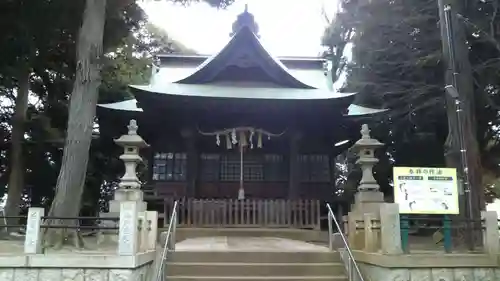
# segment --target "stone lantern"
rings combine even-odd
[[[362,177],[358,189],[359,192],[368,191],[378,191],[380,187],[377,183],[373,175],[373,168],[379,161],[374,154],[376,149],[380,148],[384,145],[377,140],[371,138],[369,129],[367,124],[363,124],[360,132],[362,136],[351,148],[357,155],[358,159],[355,163],[360,165],[362,172]]]
[[[377,183],[373,175],[373,168],[379,160],[375,156],[375,150],[385,145],[384,144],[375,139],[371,138],[369,128],[367,124],[363,124],[361,131],[361,139],[359,140],[351,147],[352,151],[356,153],[358,157],[356,164],[360,165],[362,172],[362,176],[355,197],[354,209],[365,213],[375,211],[374,207],[378,207],[379,204],[384,202],[384,197],[383,193],[379,191],[380,187]]]
[[[120,202],[125,201],[137,201],[139,204],[139,211],[146,211],[146,202],[143,201],[143,193],[140,189],[141,183],[137,175],[137,166],[143,161],[139,154],[139,150],[149,146],[137,133],[138,128],[136,120],[131,120],[128,126],[128,133],[115,140],[115,143],[124,148],[124,153],[119,158],[123,161],[125,168],[125,174],[120,178],[119,187],[115,190],[114,199],[109,202],[109,213],[119,213],[120,207]]]

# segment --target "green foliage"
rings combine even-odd
[[[24,150],[26,158],[26,194],[32,204],[49,206],[54,193],[54,189],[61,161],[62,147],[67,121],[68,96],[71,91],[74,76],[76,55],[76,40],[81,24],[85,0],[8,0],[0,2],[0,24],[2,31],[0,39],[0,96],[2,103],[0,114],[0,134],[4,141],[0,146],[0,195],[4,191],[7,183],[8,151],[10,144],[10,130],[15,90],[18,86],[16,76],[22,65],[32,68],[31,93],[35,104],[30,105]],[[193,52],[181,44],[170,39],[167,34],[148,24],[146,16],[134,0],[108,0],[104,41],[105,56],[102,75],[103,81],[100,91],[100,101],[109,101],[120,100],[129,95],[127,85],[145,83],[149,78],[153,55],[157,53],[172,52]],[[95,139],[92,146],[84,198],[85,204],[94,207],[101,195],[101,189],[109,191],[122,171],[121,162],[116,158],[120,150],[111,140]],[[205,1],[222,8],[232,1]]]
[[[103,68],[102,75],[103,82],[101,86],[100,98],[101,102],[107,102],[133,98],[128,87],[129,84],[143,84],[147,82],[151,71],[151,60],[146,58],[138,58],[126,53],[120,52],[116,52],[112,54],[109,54],[106,58],[106,62]]]
[[[387,185],[390,180],[392,164],[405,165],[440,166],[444,163],[442,147],[447,134],[447,122],[444,104],[444,73],[445,67],[442,55],[437,3],[433,0],[412,1],[406,0],[384,1],[351,1],[343,0],[342,8],[325,33],[323,42],[330,50],[329,55],[334,58],[334,72],[347,71],[347,80],[344,86],[345,90],[359,92],[357,103],[385,107],[391,109],[391,113],[378,118],[372,126],[375,135],[388,145],[389,155],[394,158],[394,163],[386,159],[377,167],[379,179]],[[500,149],[498,143],[498,111],[500,83],[500,17],[498,1],[457,1],[455,7],[461,7],[461,19],[466,22],[469,48],[469,59],[473,67],[474,75],[474,91],[477,126],[477,135],[480,147],[483,165],[488,172],[497,176],[500,171],[498,167],[499,161],[496,151]],[[342,62],[345,58],[344,48],[348,43],[353,44],[351,61],[344,66]]]

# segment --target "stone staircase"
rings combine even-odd
[[[267,252],[257,251],[253,252],[209,251],[198,252],[188,251],[177,251],[171,253],[166,268],[166,280],[177,281],[235,281],[239,280],[252,281],[278,280],[305,281],[321,280],[344,281],[348,280],[338,252]]]

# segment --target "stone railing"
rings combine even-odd
[[[399,209],[397,204],[390,203],[380,204],[380,210],[379,214],[373,213],[367,213],[363,214],[362,218],[357,220],[352,217],[346,216],[343,217],[344,228],[351,246],[355,250],[371,253],[377,253],[394,255],[411,253],[407,245],[410,243],[404,233],[404,228],[400,219]],[[500,253],[500,247],[498,225],[496,212],[488,211],[482,213],[480,232],[482,230],[483,244],[483,253],[495,256]],[[440,251],[435,244],[431,247],[433,251]],[[452,224],[449,228],[455,228],[459,226]],[[446,244],[444,250],[451,253],[451,249],[446,249]],[[416,240],[415,244],[420,242]]]
[[[148,211],[140,212],[140,202],[134,201],[122,201],[120,205],[119,217],[115,218],[109,217],[92,218],[86,217],[83,219],[93,219],[103,221],[118,221],[118,224],[92,227],[100,232],[107,233],[102,235],[116,236],[118,243],[116,253],[119,256],[133,256],[140,253],[156,250],[156,246],[158,229],[157,225],[158,219],[158,213],[155,211]],[[61,218],[44,216],[44,208],[29,208],[27,219],[24,249],[24,254],[42,254],[43,250],[42,245],[43,233],[42,229],[52,228],[43,222],[48,219],[71,220],[79,220],[84,218],[71,218],[67,217]],[[65,226],[57,226],[60,228]]]

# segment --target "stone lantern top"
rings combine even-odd
[[[133,146],[138,148],[142,148],[147,147],[149,146],[140,135],[137,134],[138,126],[136,120],[132,119],[127,127],[128,129],[128,133],[124,135],[123,135],[119,138],[114,140],[116,144],[122,146],[122,147],[129,146]]]
[[[357,151],[361,149],[375,149],[383,146],[384,144],[375,139],[370,136],[370,130],[367,124],[363,124],[360,132],[362,137],[355,143],[352,147],[353,150]]]

